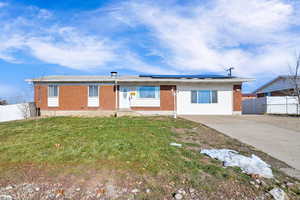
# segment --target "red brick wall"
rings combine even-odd
[[[115,110],[116,106],[115,107],[116,101],[116,95],[115,86],[111,85],[107,85],[105,86],[101,86],[100,89],[100,105],[101,109],[106,110]]]
[[[233,88],[233,111],[242,111],[242,89],[241,85],[234,85]]]
[[[87,107],[87,95],[88,85],[59,85],[59,107],[48,107],[47,100],[47,90],[48,86],[45,84],[42,85],[36,84],[34,88],[34,100],[38,108],[42,110],[115,110],[116,94],[114,86],[110,85],[100,86],[100,90],[99,97],[100,106],[95,108],[91,108]],[[175,109],[174,97],[171,89],[176,90],[176,85],[161,85],[160,88],[160,107],[132,107],[133,110],[156,111],[171,111]],[[233,85],[233,111],[242,111],[242,98],[241,85]]]
[[[47,109],[48,105],[47,107],[47,86],[45,85],[35,85],[34,90],[34,100],[37,108],[43,109]]]
[[[34,90],[34,99],[37,107],[43,110],[115,110],[115,93],[114,86],[110,85],[100,85],[99,101],[100,107],[87,107],[88,95],[88,85],[59,85],[59,107],[48,107],[47,99],[48,95],[47,94],[48,86],[45,84],[41,85],[35,85]]]
[[[159,88],[161,89],[160,94],[161,101],[160,99],[161,106],[161,110],[174,110],[175,106],[174,102],[174,98],[175,98],[172,91],[173,88],[173,91],[176,91],[176,86],[174,85],[163,85]]]
[[[87,86],[75,85],[63,85],[59,86],[59,110],[83,110],[87,108],[88,88]]]
[[[100,106],[91,108],[87,107],[88,91],[88,85],[59,85],[59,107],[48,107],[47,100],[47,89],[49,87],[45,84],[41,85],[37,83],[34,88],[34,99],[36,106],[42,110],[115,110],[116,98],[116,94],[115,89],[113,85],[106,85],[100,86],[100,90],[99,97]],[[172,111],[175,107],[174,98],[172,90],[176,90],[176,85],[161,85],[160,88],[160,107],[132,107],[133,110],[156,111]],[[242,98],[241,85],[233,85],[233,111],[242,111]]]
[[[132,110],[149,111],[170,111],[174,110],[175,107],[174,102],[174,98],[173,94],[172,89],[175,91],[176,90],[176,86],[174,85],[161,85],[160,88],[160,107],[131,107]]]

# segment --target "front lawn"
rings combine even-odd
[[[189,165],[182,157],[189,157],[193,162],[200,155],[189,151],[172,147],[168,144],[175,139],[170,127],[180,127],[191,128],[192,124],[179,120],[175,121],[168,118],[161,120],[155,120],[151,118],[78,118],[58,117],[60,118],[48,118],[34,121],[18,122],[0,124],[0,160],[4,163],[14,163],[18,164],[31,162],[36,164],[40,164],[44,163],[57,165],[61,164],[68,165],[88,164],[97,167],[100,162],[102,167],[112,167],[110,163],[119,163],[114,168],[121,168],[135,170],[139,172],[146,171],[146,172],[157,173],[161,170],[173,171],[177,173],[186,171],[191,169]]]
[[[195,199],[200,197],[212,199],[228,199],[235,198],[240,199],[257,197],[262,194],[273,185],[278,183],[271,180],[265,180],[266,185],[258,187],[250,184],[251,177],[242,173],[238,168],[223,168],[221,163],[200,154],[199,149],[204,148],[232,148],[246,154],[255,153],[276,166],[284,166],[286,165],[244,144],[220,134],[213,130],[195,123],[181,119],[174,119],[166,117],[136,117],[102,118],[55,117],[35,120],[0,123],[0,188],[12,184],[16,189],[20,183],[30,182],[44,189],[32,194],[28,194],[27,199],[50,199],[42,194],[48,192],[52,186],[58,187],[51,192],[57,193],[66,190],[61,196],[79,199],[107,198],[112,199],[172,199],[174,194],[183,189],[183,197],[187,199]],[[295,181],[275,170],[275,174],[280,181]],[[177,142],[183,144],[182,148],[170,146],[170,142]],[[297,191],[287,190],[292,198],[296,198]],[[18,195],[18,191],[11,191],[10,195]],[[77,193],[74,188],[82,188]]]

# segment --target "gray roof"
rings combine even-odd
[[[63,82],[93,82],[114,83],[115,81],[120,82],[188,82],[192,83],[205,82],[229,82],[227,83],[244,82],[252,81],[255,79],[245,78],[232,77],[226,79],[222,78],[205,78],[201,79],[197,78],[156,78],[149,77],[131,76],[119,76],[115,77],[107,76],[46,76],[37,78],[30,79],[26,79],[26,81],[31,82],[37,83],[38,82],[53,82],[51,83],[58,82],[56,83]]]
[[[293,84],[292,81],[295,77],[294,76],[286,75],[281,75],[277,77],[266,83],[255,90],[254,89],[253,93],[258,93],[262,91],[264,89],[268,87],[274,83],[280,80],[290,80],[283,88],[283,85],[281,89],[288,89],[293,87],[292,84]],[[300,76],[297,76],[297,82],[300,86]],[[272,90],[275,91],[277,90]]]

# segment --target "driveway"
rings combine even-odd
[[[204,124],[229,136],[237,139],[247,144],[251,145],[264,152],[286,163],[297,170],[293,170],[285,169],[286,173],[292,176],[300,178],[300,118],[259,115],[244,115],[240,116],[182,116],[183,118]]]

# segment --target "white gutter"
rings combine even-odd
[[[116,78],[115,80],[115,96],[116,94],[115,101],[115,108],[116,112],[117,112],[119,108],[118,101],[118,95],[119,97],[118,88],[118,84],[117,86],[118,82]]]
[[[174,105],[174,110],[173,117],[176,118],[177,118],[177,85],[175,86],[176,88],[175,90],[173,86],[172,89],[173,99],[174,103],[173,101]]]
[[[236,78],[238,79],[125,79],[127,80],[121,79],[108,79],[104,80],[94,79],[76,79],[72,80],[56,79],[43,79],[42,81],[37,79],[27,79],[24,81],[31,82],[79,82],[115,82],[116,80],[120,83],[131,83],[150,82],[160,82],[167,83],[165,82],[176,83],[231,83],[248,82],[256,80],[254,79],[248,79],[250,78],[245,79],[241,78],[240,79]]]

